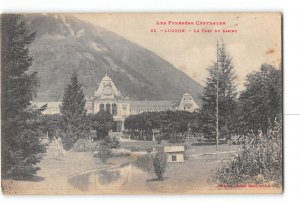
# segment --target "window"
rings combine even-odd
[[[105,111],[104,104],[100,104],[100,112],[104,112]]]
[[[112,115],[115,115],[113,116],[117,115],[117,106],[114,102],[114,104],[112,104]]]
[[[177,161],[177,155],[172,155],[172,161]]]
[[[112,113],[111,112],[111,105],[110,104],[106,104],[106,112]]]

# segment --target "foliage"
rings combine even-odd
[[[106,145],[102,143],[99,143],[98,147],[98,151],[96,155],[94,156],[100,158],[103,163],[106,163],[111,156],[112,153],[110,148]]]
[[[112,149],[116,149],[120,148],[120,143],[119,138],[118,138],[114,136],[112,137],[107,137],[103,140],[103,144],[107,145],[108,147]]]
[[[185,142],[185,138],[183,134],[176,134],[172,136],[169,141],[171,143],[184,143]]]
[[[48,136],[51,140],[54,136],[59,136],[59,134],[63,128],[62,125],[63,118],[62,117],[60,114],[54,114],[52,115],[42,115],[41,119],[42,119],[44,126],[43,125],[43,130],[44,134],[48,134]]]
[[[236,77],[233,64],[232,63],[232,59],[226,51],[224,43],[222,43],[218,48],[218,63],[213,61],[213,65],[208,68],[209,76],[206,81],[206,85],[204,88],[204,92],[201,96],[202,103],[202,107],[200,112],[201,122],[203,124],[202,131],[204,134],[205,138],[212,140],[215,138],[216,132],[216,125],[217,91],[218,93],[218,101],[219,129],[225,128],[229,130],[228,132],[221,132],[220,138],[226,138],[230,136],[230,132],[234,130],[234,126],[235,122],[234,119],[234,115],[236,108],[237,104],[236,99],[237,94],[236,89],[236,85],[235,81]]]
[[[63,130],[66,134],[63,136],[67,137],[66,139],[68,142],[70,137],[73,143],[79,139],[84,137],[87,132],[86,118],[86,114],[85,103],[86,103],[85,98],[83,91],[82,86],[78,80],[77,74],[73,73],[71,78],[71,82],[67,86],[64,91],[63,99],[62,104],[60,107],[60,111],[62,115],[63,119],[62,123]]]
[[[282,124],[275,121],[275,127],[271,129],[267,134],[263,134],[260,130],[260,134],[249,134],[247,137],[246,143],[242,145],[237,155],[231,161],[224,164],[218,169],[216,173],[211,179],[211,181],[221,184],[225,184],[233,186],[239,184],[263,184],[271,182],[275,186],[280,186],[282,182]]]
[[[73,150],[80,152],[92,151],[96,151],[97,149],[97,145],[100,143],[96,142],[92,142],[91,140],[85,138],[81,138],[79,139],[75,142],[73,146]]]
[[[89,114],[88,117],[89,125],[91,129],[96,130],[98,140],[103,139],[107,137],[109,132],[112,128],[113,122],[113,117],[111,113],[104,111],[100,111],[94,115],[93,114]]]
[[[29,54],[29,46],[35,38],[35,33],[28,33],[25,26],[25,23],[20,21],[20,15],[6,14],[1,16],[1,112],[1,134],[2,138],[1,145],[1,149],[2,159],[1,157],[2,178],[7,178],[20,179],[35,174],[40,168],[36,166],[45,151],[45,147],[41,143],[41,129],[42,121],[40,117],[43,110],[45,110],[46,106],[36,109],[31,106],[31,101],[36,97],[37,89],[39,85],[38,77],[36,72],[29,72],[28,70],[32,63],[32,59]]]
[[[198,113],[192,113],[184,111],[162,111],[160,112],[145,112],[140,114],[128,116],[125,120],[124,125],[127,130],[131,135],[131,138],[141,139],[145,136],[148,140],[152,140],[153,130],[159,130],[160,134],[164,135],[169,139],[175,137],[179,134],[186,134],[189,128],[193,129],[195,123],[197,123],[198,117]],[[162,140],[162,137],[158,138]]]
[[[153,173],[154,169],[154,158],[153,154],[146,154],[144,155],[138,156],[136,161],[135,162],[137,167],[141,169],[149,174]]]
[[[249,74],[247,77],[245,85],[246,86],[246,90],[242,92],[239,99],[240,103],[239,110],[240,115],[239,119],[240,125],[245,132],[251,130],[256,130],[260,129],[265,133],[267,132],[267,128],[271,125],[270,123],[276,118],[280,118],[282,114],[282,69],[277,69],[271,65],[262,64],[260,70]]]
[[[97,149],[96,154],[94,154],[95,157],[100,158],[103,163],[106,163],[108,159],[114,155],[115,153],[115,156],[128,156],[128,154],[129,153],[120,151],[116,152],[118,150],[115,150],[113,153],[112,149],[118,149],[120,147],[120,143],[117,137],[107,137],[103,139],[93,143],[97,143]]]
[[[167,157],[166,153],[160,152],[159,152],[155,154],[153,162],[154,170],[155,173],[158,179],[158,180],[162,180],[167,167]]]
[[[74,140],[69,133],[61,132],[60,131],[59,135],[62,139],[63,148],[66,150],[68,150],[73,147],[74,141]]]

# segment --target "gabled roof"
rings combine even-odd
[[[117,88],[116,87],[114,83],[111,78],[107,75],[107,72],[104,77],[102,79],[100,83],[96,92],[95,91],[95,96],[101,96],[103,95],[104,87],[107,85],[111,86],[112,91],[114,96],[116,97],[117,96],[121,96],[121,94]]]

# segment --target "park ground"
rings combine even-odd
[[[127,157],[116,157],[112,158],[105,164],[101,162],[98,158],[94,158],[92,152],[83,152],[67,151],[61,159],[55,159],[50,144],[47,153],[38,166],[42,169],[37,174],[37,175],[24,181],[6,180],[2,181],[3,186],[5,186],[4,193],[13,194],[157,194],[171,194],[186,193],[190,194],[199,193],[220,193],[221,190],[225,193],[229,190],[217,189],[215,185],[210,185],[207,180],[223,162],[230,160],[237,150],[239,146],[225,144],[219,146],[219,161],[216,160],[216,145],[201,145],[197,146],[189,145],[186,154],[186,160],[182,163],[169,163],[163,181],[157,181],[154,174],[148,174],[143,172],[132,167],[126,167],[136,160],[137,155],[133,154]],[[155,146],[156,142],[136,141],[121,141],[121,147],[126,148],[146,148]],[[119,184],[110,178],[99,177],[95,172],[107,172],[111,173],[107,175],[114,175],[118,172],[118,176],[124,177],[119,182]],[[103,183],[103,178],[106,182],[105,185],[98,186],[99,180]],[[267,189],[259,190],[257,193],[269,191]],[[241,193],[245,192],[242,188]],[[124,173],[125,169],[128,174]],[[113,169],[121,169],[116,171]]]

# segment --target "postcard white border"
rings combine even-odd
[[[191,203],[218,203],[226,204],[241,203],[245,204],[250,203],[294,203],[294,201],[299,200],[300,184],[300,164],[299,160],[300,140],[300,95],[300,42],[299,38],[300,34],[300,7],[297,1],[291,0],[216,0],[128,0],[64,0],[0,0],[0,11],[5,13],[32,12],[36,13],[47,12],[150,12],[230,12],[234,11],[243,12],[283,12],[284,44],[283,52],[284,72],[284,111],[285,115],[284,120],[284,159],[285,169],[284,178],[285,182],[284,187],[284,193],[280,195],[227,195],[171,196],[14,196],[0,197],[0,203],[24,203],[37,204],[70,203],[74,204],[81,203],[91,204],[95,203],[132,204],[151,204],[170,203],[174,204]]]

